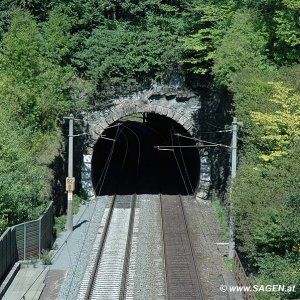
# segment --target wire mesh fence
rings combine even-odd
[[[43,215],[39,219],[16,225],[7,229],[0,238],[0,284],[8,272],[17,260],[27,260],[35,258],[41,258],[41,253],[43,249],[49,249],[53,243],[53,222],[54,212],[53,203],[51,202]]]
[[[240,287],[250,287],[251,285],[249,280],[244,269],[237,253],[235,251],[234,256],[233,267],[233,271],[235,278],[237,282]],[[256,298],[253,292],[249,290],[248,292],[246,289],[242,291],[243,297],[243,299],[248,300],[256,300]]]

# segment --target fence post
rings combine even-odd
[[[26,260],[26,223],[24,223],[24,242],[23,240],[24,244],[24,247],[23,260]]]
[[[40,260],[41,257],[41,223],[42,217],[40,217],[39,220],[39,253],[38,256]]]

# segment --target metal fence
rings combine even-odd
[[[0,282],[1,284],[3,278],[6,274],[9,271],[16,261],[17,253],[16,241],[15,230],[12,229],[14,228],[8,228],[3,234],[0,238]]]
[[[251,286],[251,285],[247,276],[240,260],[237,253],[235,251],[234,255],[233,268],[233,272],[238,285],[240,286],[247,287]],[[242,292],[244,300],[256,300],[256,298],[253,292],[243,290]]]
[[[7,229],[0,238],[0,281],[1,283],[4,277],[17,260],[26,260],[34,258],[40,258],[43,249],[49,249],[53,243],[53,221],[54,211],[52,202],[51,202],[44,214],[39,219],[14,226]]]

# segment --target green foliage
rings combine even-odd
[[[15,11],[17,8],[17,0],[4,0],[0,1],[0,41],[1,41],[5,33],[8,29],[10,23]]]
[[[73,197],[73,200],[72,211],[74,215],[78,213],[79,211],[80,205],[84,204],[85,200],[81,197],[75,194]]]
[[[2,103],[8,103],[13,109],[17,119],[21,121],[25,126],[29,126],[34,130],[39,130],[44,131],[53,130],[56,126],[58,117],[60,117],[68,111],[70,107],[70,100],[68,96],[69,83],[73,75],[70,69],[66,67],[60,67],[57,63],[62,54],[59,50],[66,39],[59,40],[56,36],[63,37],[63,31],[57,24],[52,31],[46,29],[44,33],[49,35],[49,39],[41,34],[35,21],[28,13],[22,13],[18,12],[12,22],[10,29],[4,39],[2,46],[2,51],[0,59],[1,68],[0,73],[0,83],[1,87],[0,96]],[[51,47],[57,51],[56,53],[51,51]],[[52,58],[48,55],[50,50]],[[51,46],[51,45],[55,39],[56,42]]]
[[[261,257],[268,253],[273,253],[284,256],[287,253],[292,252],[294,247],[299,244],[300,229],[299,222],[299,210],[295,209],[299,206],[300,196],[299,198],[300,166],[298,157],[299,149],[299,143],[295,143],[289,151],[287,156],[279,158],[271,164],[263,166],[256,163],[249,157],[241,166],[235,182],[232,195],[234,203],[235,216],[237,227],[237,235],[239,242],[239,249],[244,255],[248,257],[249,262],[254,263],[258,257]]]
[[[267,254],[258,260],[257,264],[259,267],[259,273],[254,283],[258,285],[279,285],[287,287],[294,287],[295,285],[294,291],[286,292],[277,292],[272,294],[273,299],[298,299],[300,295],[300,291],[299,287],[300,281],[300,258],[298,253],[290,253],[283,256],[272,254]],[[268,293],[260,292],[256,293],[257,299],[262,300],[269,300],[270,294]]]
[[[75,44],[75,42],[70,32],[71,30],[71,26],[70,21],[66,15],[59,9],[55,9],[50,12],[49,17],[47,21],[42,23],[42,28],[41,30],[43,38],[41,52],[46,55],[49,60],[54,63],[66,63],[66,58],[70,56],[70,53]]]
[[[227,267],[227,268],[231,273],[233,270],[233,259],[232,259],[228,257],[224,256],[223,258]]]
[[[234,76],[245,68],[250,69],[260,69],[264,70],[267,66],[263,62],[267,60],[263,52],[266,52],[266,41],[263,33],[260,31],[255,22],[255,13],[250,11],[237,11],[232,21],[232,24],[222,39],[222,41],[216,50],[214,58],[215,62],[213,69],[213,72],[218,82],[230,87],[234,79]]]
[[[233,3],[230,1],[225,1],[225,3],[219,3],[219,1],[199,1],[187,16],[186,16],[188,24],[193,24],[188,26],[188,31],[191,31],[191,34],[186,36],[182,39],[183,44],[182,47],[184,53],[183,57],[186,68],[196,74],[204,74],[209,73],[215,58],[215,51],[217,46],[222,40],[223,35],[230,23],[233,11]]]
[[[67,216],[66,215],[62,215],[58,217],[55,217],[54,226],[54,234],[57,238],[59,236],[61,232],[65,231],[66,227],[67,220]]]
[[[229,240],[229,234],[228,217],[228,213],[221,203],[222,202],[218,199],[214,199],[212,202],[212,205],[215,211],[218,223],[223,234],[225,240]]]
[[[299,18],[300,14],[299,3],[297,0],[281,0],[277,1],[273,0],[262,0],[258,1],[248,0],[250,1],[245,1],[247,6],[255,8],[259,13],[261,17],[257,21],[268,31],[268,49],[270,49],[269,56],[277,63],[282,65],[291,64],[300,60],[299,47],[299,41],[300,27]]]
[[[1,117],[0,122],[0,201],[1,208],[0,223],[1,224],[0,231],[3,232],[6,226],[10,226],[19,223],[32,219],[38,218],[47,206],[47,200],[49,193],[50,174],[45,167],[38,167],[35,162],[29,149],[29,143],[28,143],[30,132],[22,129],[15,121],[10,118],[4,108],[0,106],[0,113]]]
[[[51,252],[50,254],[48,250],[42,250],[41,254],[41,258],[43,263],[43,265],[51,265],[52,263],[52,257]]]
[[[274,94],[270,100],[271,104],[275,104],[277,109],[270,113],[252,112],[251,116],[255,123],[261,126],[261,142],[264,143],[264,147],[267,149],[267,153],[262,154],[261,158],[266,161],[269,161],[284,154],[290,143],[294,142],[295,140],[299,140],[300,136],[299,123],[300,125],[300,94],[285,86],[281,82],[276,83],[270,83],[274,90]]]
[[[50,0],[46,1],[34,0],[16,0],[16,1],[22,9],[28,10],[30,13],[40,20],[44,20],[46,19],[49,12],[54,5],[55,4],[59,2],[61,0]]]
[[[174,60],[176,61],[176,37],[166,31],[162,31],[157,27],[151,28],[151,30],[143,30],[137,27],[135,31],[125,23],[119,23],[111,29],[104,27],[95,29],[85,43],[85,49],[77,54],[77,64],[79,64],[96,83],[98,90],[103,90],[107,93],[107,87],[112,88],[114,86],[118,93],[125,93],[131,86],[135,86],[146,78],[150,78],[163,79],[163,75],[164,71],[171,67]],[[129,88],[125,88],[128,84]]]
[[[69,28],[65,17],[53,12],[48,21],[39,26],[31,14],[18,10],[12,20],[11,25],[2,42],[0,58],[0,146],[0,203],[2,213],[0,217],[0,231],[5,231],[5,227],[39,217],[46,207],[50,196],[51,172],[48,168],[57,152],[62,138],[57,126],[62,115],[69,111],[71,107],[70,82],[75,75],[69,66],[61,66],[69,52],[70,44]]]

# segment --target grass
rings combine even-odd
[[[52,263],[52,257],[51,253],[47,250],[42,250],[41,254],[41,258],[43,265],[51,265]]]
[[[65,230],[67,221],[67,215],[65,214],[54,218],[55,223],[54,228],[54,234],[56,237],[60,235],[59,234]],[[73,198],[73,202],[72,209],[73,215],[78,213],[80,205],[84,203],[85,201],[84,199],[77,195],[74,195]]]
[[[225,240],[229,242],[230,237],[230,233],[228,221],[228,213],[226,209],[224,207],[219,199],[213,199],[212,201],[212,205],[214,209],[216,216],[217,221],[222,232]],[[230,258],[225,256],[223,258],[227,267],[227,268],[231,273],[233,269],[233,259]]]
[[[61,216],[57,217],[54,218],[54,236],[57,237],[61,234],[60,233],[64,231],[66,226],[67,218],[66,214]]]
[[[230,272],[234,271],[233,270],[233,259],[230,258],[225,256],[226,257],[223,257],[224,260],[227,267]]]
[[[229,240],[230,236],[230,234],[228,222],[228,214],[226,210],[219,199],[213,199],[212,201],[212,205],[215,211],[216,215],[217,221],[223,234],[225,240]]]

